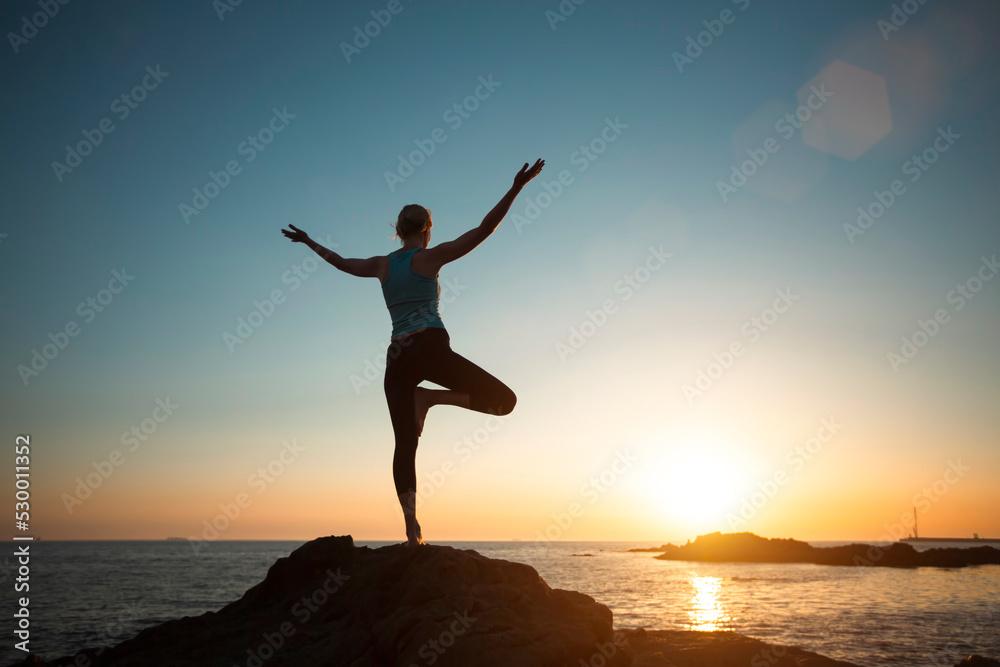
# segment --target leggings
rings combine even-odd
[[[450,336],[443,327],[429,327],[423,330],[391,343],[388,350],[384,384],[384,389],[395,437],[395,448],[393,460],[393,476],[397,494],[416,490],[415,461],[418,437],[415,413],[415,389],[421,381],[426,380],[455,391],[468,393],[470,397],[470,409],[480,412],[501,415],[510,414],[517,400],[514,392],[499,380],[450,348]]]

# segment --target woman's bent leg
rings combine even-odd
[[[422,435],[423,426],[429,408],[435,405],[453,405],[467,409],[470,409],[468,393],[442,389],[434,389],[418,386],[415,391],[416,416],[418,435]]]
[[[512,411],[516,403],[516,396],[510,388],[498,379],[480,367],[451,349],[446,331],[443,337],[439,337],[431,361],[422,372],[422,378],[456,392],[468,394],[468,409],[489,414],[506,415]],[[451,405],[461,405],[461,403],[448,401]]]

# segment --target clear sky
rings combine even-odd
[[[518,406],[502,423],[455,407],[432,408],[417,455],[424,539],[677,540],[720,529],[804,539],[884,539],[910,532],[900,518],[916,511],[921,534],[1000,536],[1000,272],[997,5],[992,3],[893,3],[553,1],[199,2],[69,2],[49,18],[37,2],[8,2],[0,12],[6,43],[0,56],[3,220],[0,226],[3,470],[12,469],[16,435],[31,435],[31,532],[46,539],[134,538],[305,539],[331,534],[403,540],[403,524],[391,477],[393,438],[381,382],[391,323],[377,281],[344,275],[279,234],[290,222],[349,258],[385,254],[399,247],[390,227],[403,204],[422,203],[434,216],[433,245],[479,225],[526,161],[547,160],[495,233],[471,254],[442,269],[443,315],[454,348],[511,386]]]

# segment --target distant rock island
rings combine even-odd
[[[550,588],[532,567],[445,546],[427,545],[412,550],[401,544],[378,548],[356,547],[351,536],[329,536],[310,541],[272,565],[265,579],[222,610],[166,622],[146,629],[114,647],[89,647],[73,655],[46,662],[33,655],[15,665],[42,667],[133,667],[388,667],[460,667],[575,667],[582,665],[613,667],[701,667],[705,665],[745,665],[768,659],[784,667],[857,667],[795,648],[772,645],[731,632],[613,630],[611,610],[583,593]]]
[[[898,542],[885,546],[855,544],[833,547],[814,547],[804,542],[792,539],[764,538],[748,532],[726,534],[716,532],[700,536],[693,542],[678,546],[668,543],[657,549],[633,549],[628,551],[663,551],[656,559],[719,562],[801,563],[831,565],[911,568],[909,567],[944,567],[953,568],[1000,563],[1000,549],[987,546],[964,548],[934,548],[918,552],[911,544]]]

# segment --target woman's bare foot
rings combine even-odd
[[[419,523],[414,519],[411,526],[409,521],[407,521],[407,548],[413,548],[426,544],[423,540]]]
[[[414,491],[409,491],[398,495],[399,500],[403,511],[407,541],[407,547],[414,548],[424,544],[422,537],[420,525],[416,519],[415,505],[416,495]]]
[[[433,394],[432,390],[422,387],[416,387],[415,392],[415,413],[418,435],[422,435],[423,428],[427,413],[432,404],[431,401]]]

